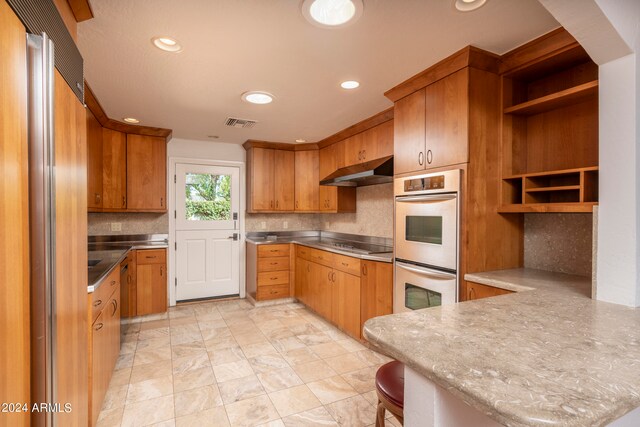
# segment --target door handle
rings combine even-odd
[[[104,326],[103,323],[99,323],[95,326],[94,330],[97,331],[101,330],[103,327]]]
[[[160,206],[163,207],[163,198],[160,198]]]
[[[427,153],[426,159],[428,164],[431,164],[433,159],[433,154],[431,150],[428,150]]]
[[[238,239],[238,233],[234,233],[230,236],[226,238],[232,240],[234,241],[237,241]]]
[[[279,202],[280,201],[276,200],[275,204],[276,210],[279,206]]]
[[[330,273],[332,274],[332,280],[335,284],[336,273],[334,272]]]
[[[117,311],[118,305],[117,301],[116,300],[112,300],[112,301],[114,308],[112,314],[113,317]]]
[[[423,165],[424,163],[424,154],[423,152],[419,152],[418,161],[419,165]]]
[[[366,264],[363,264],[362,267],[362,273],[363,275],[367,275],[367,268]]]
[[[102,304],[102,300],[98,299],[100,300],[95,301],[93,304],[94,307],[97,307],[101,305]]]
[[[363,154],[362,159],[365,160],[366,160],[366,149],[362,151],[362,156]]]

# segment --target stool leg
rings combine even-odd
[[[382,402],[378,400],[376,419],[376,427],[385,427],[385,408]]]

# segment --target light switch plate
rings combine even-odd
[[[283,221],[283,229],[288,229],[288,221]]]
[[[111,223],[111,231],[115,232],[118,231],[122,231],[122,224],[120,223]]]
[[[266,222],[264,221],[262,221],[261,224],[261,229],[263,229],[263,230],[267,228],[266,226]]]

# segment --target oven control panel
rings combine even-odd
[[[404,181],[404,191],[406,192],[419,191],[430,190],[445,189],[445,175],[436,175],[434,176],[420,178],[408,179]]]

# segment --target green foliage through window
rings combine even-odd
[[[231,220],[231,175],[220,175],[189,173],[186,176],[186,219],[198,221],[225,220]]]

